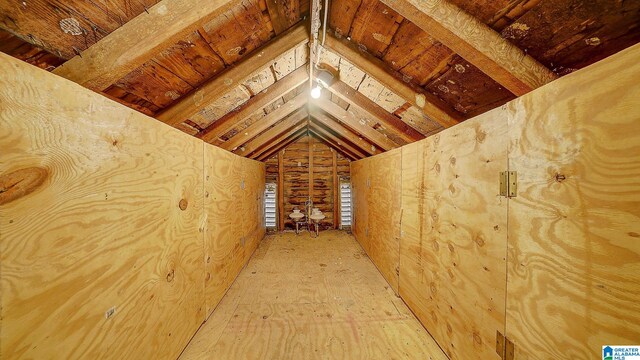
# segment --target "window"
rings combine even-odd
[[[352,206],[351,201],[351,187],[350,182],[340,182],[340,213],[341,215],[340,228],[351,227],[351,218],[352,220],[351,209]]]
[[[267,183],[265,191],[265,224],[267,228],[276,228],[276,217],[277,209],[276,211],[277,203],[277,198],[276,183]]]

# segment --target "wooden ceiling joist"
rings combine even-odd
[[[281,150],[285,148],[292,143],[296,141],[302,137],[307,135],[308,131],[308,127],[304,127],[306,128],[301,129],[297,132],[289,136],[278,141],[273,143],[272,147],[264,152],[260,155],[253,159],[260,161],[264,161],[268,159],[272,156],[276,154]]]
[[[408,102],[422,111],[426,116],[447,128],[459,123],[463,119],[452,109],[441,108],[434,104],[443,103],[433,95],[423,89],[413,86],[400,80],[401,74],[397,73],[395,77],[389,72],[394,72],[383,61],[370,54],[360,51],[355,44],[345,39],[338,39],[328,33],[325,44],[332,51],[375,79],[387,88]]]
[[[514,94],[520,96],[557,78],[551,71],[482,22],[446,0],[380,0],[384,3],[475,66]]]
[[[307,104],[308,94],[303,92],[267,115],[239,133],[232,137],[227,141],[221,144],[220,147],[231,151],[255,137],[284,118],[297,111],[297,112],[306,114],[306,109],[302,109],[300,108]]]
[[[336,148],[334,149],[339,150],[350,157],[356,159],[360,159],[369,156],[364,152],[348,144],[343,140],[342,140],[317,124],[312,121],[309,125],[310,131],[314,132],[316,135],[320,136],[326,140],[326,141],[331,143],[331,147]]]
[[[173,105],[165,110],[157,116],[158,119],[170,125],[174,126],[181,123],[221,97],[239,85],[253,73],[262,69],[271,64],[278,58],[287,52],[309,41],[308,32],[304,23],[301,23],[270,41],[270,42],[225,71],[184,96]]]
[[[321,109],[325,111],[359,134],[366,138],[373,143],[379,146],[386,151],[399,147],[401,144],[397,144],[387,137],[370,126],[360,123],[360,120],[352,113],[345,110],[328,99],[324,98],[314,99],[314,104],[318,105]]]
[[[368,114],[377,120],[383,125],[397,133],[403,139],[409,143],[420,140],[425,138],[425,136],[374,102],[364,95],[340,80],[334,82],[328,90],[351,105]]]
[[[350,129],[344,126],[339,122],[337,120],[333,119],[322,112],[315,108],[310,108],[310,115],[315,122],[336,133],[340,137],[348,141],[362,151],[370,155],[374,155],[380,151],[371,143],[361,137]]]
[[[229,0],[213,0],[200,3],[196,6],[191,2],[183,0],[163,0],[123,25],[81,53],[54,70],[54,73],[96,91],[103,90],[146,62],[158,53],[176,43],[201,26],[219,16],[232,7],[237,2]]]
[[[308,116],[307,108],[303,108],[283,120],[277,123],[271,128],[259,134],[249,141],[238,148],[235,152],[236,154],[244,156],[251,156],[258,150],[267,145],[291,128],[302,127],[306,126],[306,120]]]
[[[234,110],[226,114],[201,132],[202,133],[198,136],[207,142],[211,142],[232,129],[244,120],[259,110],[272,103],[308,80],[308,70],[306,66],[302,66],[292,72],[254,96],[249,99],[245,104]]]
[[[310,128],[310,132],[313,137],[326,145],[331,149],[340,153],[344,156],[351,160],[358,160],[362,158],[363,157],[358,157],[352,154],[347,151],[345,151],[345,149],[338,146],[331,141],[320,134],[312,128]]]

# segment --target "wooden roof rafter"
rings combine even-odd
[[[224,149],[232,151],[260,134],[281,120],[291,115],[295,112],[300,113],[302,112],[306,114],[306,108],[302,108],[307,104],[308,98],[308,94],[304,92],[297,95],[292,99],[275,110],[271,112],[261,119],[220,145]]]
[[[222,73],[206,82],[186,95],[156,116],[160,120],[170,125],[175,126],[202,110],[208,105],[221,98],[249,77],[253,73],[270,65],[282,55],[309,41],[308,34],[305,23],[301,23],[273,39],[250,55],[244,58],[237,64],[227,69]]]
[[[446,128],[450,127],[462,121],[461,116],[454,110],[450,108],[439,99],[432,94],[423,89],[402,80],[402,74],[392,69],[381,60],[372,55],[358,49],[357,45],[345,39],[339,39],[327,31],[327,35],[325,46],[333,52],[351,63],[356,67],[379,82],[409,103],[422,111],[424,115],[440,124]]]
[[[311,136],[328,146],[331,149],[340,153],[348,159],[353,161],[358,160],[364,158],[362,157],[356,156],[347,151],[339,146],[338,146],[331,141],[320,134],[314,129],[310,127],[310,132]]]
[[[340,151],[345,154],[349,155],[350,158],[355,159],[361,159],[367,157],[368,155],[367,153],[348,144],[344,141],[340,139],[336,136],[312,121],[309,125],[310,131],[314,132],[318,136],[320,136],[327,141],[326,142],[330,143],[333,148]]]
[[[366,113],[394,132],[403,139],[408,142],[414,142],[425,138],[425,136],[392,114],[388,112],[383,108],[358,91],[338,79],[328,89],[329,91],[348,103],[353,106]]]
[[[273,142],[270,148],[267,149],[261,154],[252,158],[259,161],[264,161],[268,159],[276,154],[281,150],[285,148],[292,143],[296,141],[302,137],[307,135],[309,130],[307,126],[288,136],[284,136],[276,141]]]
[[[317,108],[312,107],[310,110],[310,116],[315,123],[324,127],[324,128],[329,129],[338,136],[348,141],[357,148],[369,155],[374,155],[380,152],[379,148],[364,138],[358,133],[347,127],[343,126],[341,122],[322,112]]]
[[[446,0],[380,0],[395,11],[449,48],[517,96],[520,96],[549,82],[554,80],[558,77],[543,65],[476,18]]]
[[[371,127],[366,124],[361,123],[359,119],[352,113],[342,108],[328,99],[322,97],[318,99],[314,99],[313,103],[340,121],[355,132],[360,134],[371,142],[380,147],[386,151],[396,148],[405,144],[398,144],[393,141],[380,132]]]
[[[143,12],[62,65],[52,72],[96,91],[101,91],[135,69],[139,67],[158,53],[174,44],[204,24],[214,19],[235,5],[235,1],[225,0],[211,0],[194,6],[191,2],[183,0],[162,0],[152,7]]]
[[[259,110],[272,103],[308,80],[308,71],[305,65],[300,67],[249,99],[246,103],[230,112],[214,122],[202,131],[198,136],[207,142],[211,142],[231,130],[244,120]]]
[[[308,113],[305,107],[303,107],[286,118],[278,122],[272,127],[258,135],[238,148],[235,152],[236,154],[244,156],[251,156],[258,151],[271,143],[292,128],[297,131],[306,125],[306,121],[308,117]]]

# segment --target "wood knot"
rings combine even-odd
[[[6,174],[0,175],[0,205],[6,204],[29,194],[42,185],[48,176],[48,173],[46,169],[38,167],[30,167],[28,168],[20,169]]]
[[[184,211],[185,210],[187,209],[188,205],[188,201],[185,199],[181,199],[179,203],[179,208]]]
[[[174,268],[173,270],[172,268],[168,274],[167,274],[166,278],[167,282],[172,282],[174,278],[175,274]]]
[[[566,180],[566,176],[562,174],[556,174],[555,177],[555,181],[557,182],[561,182],[565,180]]]
[[[474,342],[479,345],[482,345],[482,339],[480,335],[476,332],[473,333]]]
[[[430,289],[433,296],[436,296],[437,294],[437,288],[435,284],[436,283],[431,282],[430,285]]]
[[[433,311],[431,311],[431,316],[434,323],[437,323],[438,321],[438,319],[437,314]]]

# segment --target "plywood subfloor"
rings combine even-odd
[[[402,301],[398,298],[351,235],[340,231],[325,231],[315,240],[306,233],[297,236],[293,233],[269,235],[261,243],[255,254],[212,315],[195,336],[182,355],[181,359],[420,359],[446,359],[443,353]]]

